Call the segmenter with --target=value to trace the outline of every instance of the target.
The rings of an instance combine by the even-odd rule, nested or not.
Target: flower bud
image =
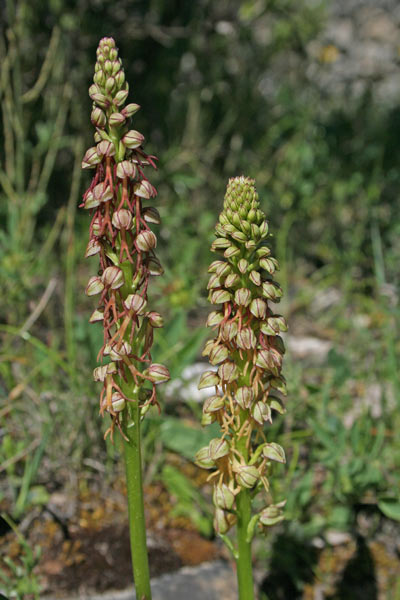
[[[105,269],[101,277],[101,279],[105,286],[110,287],[115,290],[123,286],[124,284],[124,278],[123,271],[118,267],[114,266],[110,266]]]
[[[224,249],[229,247],[230,245],[230,241],[224,238],[218,238],[212,243],[211,248],[211,250],[214,251]]]
[[[238,484],[242,487],[247,488],[252,488],[257,482],[259,478],[259,472],[255,466],[247,465],[242,465],[238,464],[234,469],[236,476],[236,480]]]
[[[106,91],[110,94],[116,89],[116,81],[114,77],[110,76],[106,79],[105,87]]]
[[[90,278],[85,290],[85,292],[87,296],[91,296],[96,295],[103,291],[104,287],[104,285],[101,279],[98,276],[94,276]]]
[[[254,285],[259,286],[261,285],[261,276],[259,272],[255,270],[254,270],[250,273],[249,277],[251,281]]]
[[[220,508],[216,508],[214,516],[213,525],[214,529],[218,534],[223,535],[227,533],[232,526],[236,521],[236,516],[233,514],[223,510]]]
[[[273,443],[267,443],[263,448],[262,454],[265,458],[281,463],[286,463],[285,451],[279,444],[271,442]]]
[[[220,288],[222,284],[221,281],[220,277],[215,273],[213,274],[212,274],[207,285],[207,289],[209,289]]]
[[[132,149],[138,148],[139,147],[143,144],[144,140],[144,136],[139,132],[134,130],[130,130],[123,136],[122,141],[125,147]]]
[[[237,403],[242,409],[246,409],[250,406],[253,401],[254,397],[254,393],[252,388],[247,386],[242,386],[237,389],[234,396]]]
[[[262,284],[263,295],[265,296],[265,297],[274,301],[280,298],[283,294],[282,290],[278,284],[274,282],[266,281]]]
[[[132,311],[139,315],[143,313],[147,303],[146,299],[138,294],[132,294],[127,296],[127,297],[124,301],[124,305],[127,310]]]
[[[113,193],[109,186],[105,187],[104,188],[104,183],[100,183],[94,187],[92,191],[93,197],[93,202],[98,202],[98,204],[109,201],[113,199]],[[86,204],[85,202],[85,206],[86,208]]]
[[[257,318],[260,319],[264,319],[266,315],[267,308],[267,304],[262,299],[258,298],[255,298],[251,303],[249,308],[251,313]]]
[[[211,413],[216,412],[222,408],[224,407],[225,401],[223,397],[219,395],[215,395],[206,399],[203,406],[203,412],[206,413]]]
[[[220,277],[222,278],[223,276],[230,275],[232,270],[230,264],[224,261],[217,261],[220,263],[217,268],[216,270],[216,274]]]
[[[211,339],[207,341],[202,352],[202,356],[209,356],[209,355],[214,347],[215,343],[215,341]]]
[[[113,343],[113,345],[106,344],[104,351],[103,350],[104,355],[109,355],[113,361],[118,361],[122,360],[124,356],[128,356],[132,353],[132,349],[130,344],[126,340],[121,342]]]
[[[84,208],[88,210],[95,208],[100,205],[100,199],[96,198],[92,192],[93,191],[88,191],[85,198],[84,203]]]
[[[103,365],[103,366],[96,367],[93,371],[93,380],[96,382],[104,382],[107,372],[107,365]]]
[[[232,233],[231,236],[234,240],[241,242],[245,242],[247,240],[247,236],[242,232],[240,231],[236,231]]]
[[[252,417],[258,424],[263,425],[266,420],[272,422],[271,415],[271,410],[269,406],[263,402],[261,401],[255,403],[251,410]]]
[[[218,370],[218,375],[225,383],[229,383],[237,379],[239,374],[237,367],[235,363],[231,361],[227,361],[220,366]]]
[[[224,252],[224,257],[228,259],[239,254],[240,254],[240,250],[237,246],[233,245],[229,245]]]
[[[222,312],[218,311],[212,311],[208,316],[206,324],[208,327],[212,327],[220,324],[224,317]]]
[[[216,365],[228,358],[229,352],[226,346],[218,344],[214,344],[209,356],[209,360],[212,365]]]
[[[99,253],[101,250],[101,245],[99,241],[95,238],[91,238],[88,243],[85,254],[86,259],[87,258],[94,255]]]
[[[206,388],[217,386],[219,385],[220,381],[220,379],[218,375],[215,371],[206,371],[201,375],[198,387],[199,390]]]
[[[146,314],[149,320],[149,324],[154,328],[159,328],[163,327],[164,323],[162,316],[158,313],[154,311],[151,312]]]
[[[213,438],[208,445],[210,458],[215,461],[228,455],[230,450],[229,444],[228,444],[227,440],[219,438]]]
[[[101,157],[110,157],[115,155],[115,149],[114,144],[109,141],[105,140],[102,140],[97,146],[97,152],[100,158]]]
[[[269,526],[276,524],[284,520],[284,516],[282,511],[279,505],[271,505],[266,508],[260,513],[260,518],[259,520],[262,525]],[[282,505],[282,503],[279,504]]]
[[[95,216],[95,217],[92,222],[92,234],[95,236],[100,236],[103,228],[101,222],[101,221],[98,216]]]
[[[141,107],[137,104],[131,103],[122,109],[121,113],[127,118],[129,118],[133,116],[140,108]]]
[[[120,412],[125,409],[126,403],[126,402],[122,395],[118,392],[114,392],[112,396],[112,410],[115,412]]]
[[[221,336],[222,340],[228,342],[232,340],[236,335],[238,331],[238,326],[237,321],[228,321],[222,325],[220,329]]]
[[[94,93],[90,96],[93,101],[100,107],[104,109],[106,109],[109,107],[110,103],[108,99],[101,93],[97,92],[95,93]]]
[[[141,232],[136,238],[136,244],[139,249],[145,252],[147,252],[157,246],[157,239],[155,235],[152,231],[147,230]]]
[[[122,105],[126,100],[128,96],[128,90],[121,90],[116,93],[114,98],[113,101],[114,105],[118,107]],[[115,80],[118,86],[122,85],[124,77],[124,75],[122,71],[120,76],[118,73],[115,79]]]
[[[149,368],[144,371],[144,374],[149,376],[154,383],[157,384],[168,381],[170,379],[170,375],[169,371],[166,367],[161,364],[153,363]]]
[[[147,199],[156,196],[157,193],[155,189],[150,183],[150,182],[146,180],[142,180],[142,181],[134,185],[134,194],[142,198]]]
[[[211,425],[216,420],[216,416],[215,413],[205,413],[203,412],[200,423],[202,427],[209,425]]]
[[[152,207],[148,207],[144,208],[142,213],[144,220],[148,223],[160,224],[161,222],[159,211],[156,208]]]
[[[150,275],[157,276],[161,275],[165,272],[161,265],[159,261],[156,257],[149,257],[147,260],[147,267],[149,271]]]
[[[100,128],[104,128],[106,124],[106,116],[104,112],[98,107],[95,107],[92,112],[91,115],[91,121],[94,126]]]
[[[240,284],[240,279],[238,275],[235,273],[229,274],[226,278],[224,282],[224,286],[227,288],[231,288],[235,287],[239,282]]]
[[[247,307],[250,303],[252,299],[250,290],[246,288],[239,288],[235,293],[235,301],[239,306],[243,306]]]
[[[104,320],[104,314],[103,312],[96,309],[92,314],[89,320],[90,323],[99,322]]]
[[[231,510],[235,501],[235,497],[233,492],[224,482],[220,485],[215,485],[213,495],[213,502],[216,507],[225,510]]]
[[[83,158],[82,163],[82,169],[94,168],[95,166],[101,162],[101,159],[97,152],[97,148],[95,147],[90,147],[86,152]]]
[[[249,264],[247,260],[243,258],[239,260],[237,266],[239,270],[242,274],[244,274],[246,273],[249,266]]]
[[[209,452],[209,447],[207,446],[202,448],[196,453],[194,462],[199,466],[202,468],[206,469],[210,469],[214,467],[215,466],[215,462],[211,459]]]
[[[127,209],[120,209],[115,211],[112,218],[112,224],[116,229],[121,230],[121,229],[128,230],[131,228],[133,219],[131,212]]]
[[[256,347],[257,343],[256,337],[253,331],[250,327],[243,327],[238,333],[236,337],[237,346],[242,349],[249,350]]]
[[[231,295],[227,290],[220,289],[213,292],[212,291],[211,298],[211,303],[214,304],[219,304],[230,301]]]
[[[117,112],[110,114],[109,121],[109,125],[112,126],[119,126],[125,123],[125,118],[123,114],[118,112]]]

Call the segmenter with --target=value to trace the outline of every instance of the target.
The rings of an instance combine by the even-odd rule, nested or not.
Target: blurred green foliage
[[[288,497],[286,530],[304,541],[333,527],[355,531],[358,513],[369,506],[379,518],[398,519],[400,450],[395,442],[399,424],[399,264],[400,106],[378,105],[369,91],[356,100],[326,95],[309,81],[307,46],[325,25],[329,3],[300,0],[232,0],[187,2],[79,0],[8,0],[0,5],[1,112],[0,183],[0,278],[1,286],[0,423],[2,470],[1,497],[17,520],[34,506],[46,505],[46,494],[63,485],[69,469],[81,470],[87,458],[105,462],[107,477],[112,478],[119,455],[118,447],[105,446],[97,410],[97,390],[90,380],[101,338],[101,328],[87,323],[93,302],[82,294],[88,277],[96,270],[96,260],[82,260],[87,240],[88,217],[75,211],[88,179],[80,174],[80,158],[93,135],[88,94],[98,41],[104,34],[116,37],[131,88],[130,100],[142,106],[133,125],[147,137],[146,150],[159,156],[159,168],[154,177],[162,220],[158,233],[161,260],[167,272],[153,284],[154,304],[165,317],[166,327],[155,335],[154,357],[169,364],[174,377],[199,357],[207,309],[205,285],[213,227],[221,208],[227,177],[243,174],[254,177],[275,238],[275,249],[282,267],[280,282],[289,292],[284,311],[295,337],[305,326],[332,342],[334,349],[318,367],[287,359],[286,375],[290,386],[288,413],[269,430],[268,436],[288,448],[288,467],[277,466],[273,492],[277,500]],[[145,430],[145,457],[147,478],[160,477],[176,499],[176,514],[190,515],[190,506],[195,505],[194,520],[203,533],[210,533],[210,513],[192,483],[167,462],[166,451],[180,452],[187,460],[201,431],[178,421],[178,417],[197,418],[198,406],[188,398],[186,403],[169,399],[163,409],[169,420],[150,418]],[[362,400],[374,386],[379,388],[380,415]],[[316,312],[314,302],[333,290],[338,300]],[[344,420],[358,406],[351,425]]]

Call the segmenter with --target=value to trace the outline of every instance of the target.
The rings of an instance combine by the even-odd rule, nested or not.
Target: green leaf
[[[400,503],[399,499],[391,498],[385,498],[378,501],[378,507],[384,515],[389,518],[400,522]]]
[[[165,419],[160,428],[160,434],[161,440],[166,448],[173,451],[194,462],[195,453],[202,447],[208,445],[210,441],[218,435],[219,427],[217,423],[210,425],[206,430],[198,429],[183,423],[178,419],[171,417]]]

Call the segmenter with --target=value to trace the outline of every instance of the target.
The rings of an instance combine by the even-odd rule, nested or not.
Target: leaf
[[[396,521],[400,521],[400,503],[399,499],[391,498],[385,498],[378,501],[378,507],[385,516]]]
[[[208,445],[210,441],[218,435],[219,427],[217,423],[210,425],[206,430],[198,429],[183,423],[178,419],[171,417],[164,420],[160,428],[160,434],[161,440],[166,448],[173,451],[194,462],[195,453],[202,447]]]

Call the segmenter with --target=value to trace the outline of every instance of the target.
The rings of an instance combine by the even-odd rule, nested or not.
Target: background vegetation
[[[332,530],[349,533],[357,543],[357,553],[368,552],[373,566],[380,559],[364,541],[377,541],[387,547],[398,531],[400,450],[395,438],[399,427],[399,265],[400,104],[377,101],[372,86],[353,99],[321,89],[309,75],[313,60],[308,49],[326,25],[331,4],[293,0],[208,1],[190,2],[77,0],[8,1],[0,7],[1,26],[0,277],[2,296],[0,307],[0,436],[2,530],[5,542],[19,535],[19,559],[9,556],[0,577],[17,598],[37,593],[40,552],[29,539],[34,521],[50,516],[53,493],[67,490],[72,497],[114,484],[120,475],[119,449],[103,442],[104,427],[98,418],[97,389],[90,379],[102,332],[87,322],[93,304],[82,292],[96,263],[82,259],[87,241],[88,217],[76,210],[88,180],[79,167],[84,150],[91,144],[90,101],[86,91],[90,85],[98,40],[106,34],[116,38],[131,87],[130,99],[143,107],[135,118],[135,127],[147,137],[146,150],[159,156],[159,170],[154,178],[163,224],[159,231],[160,255],[167,274],[152,286],[158,309],[166,318],[167,326],[158,336],[154,356],[169,366],[174,379],[199,359],[207,307],[205,288],[213,226],[220,211],[227,178],[241,173],[254,177],[275,238],[274,249],[281,266],[280,281],[287,295],[281,311],[290,322],[286,374],[289,384],[288,412],[269,434],[288,450],[288,466],[277,470],[274,493],[278,500],[286,496],[288,521],[258,545],[259,569],[284,576],[263,587],[276,590],[276,598],[300,597],[323,571],[317,555]],[[195,425],[201,409],[189,385],[182,396],[177,385],[166,394],[162,420],[155,413],[148,420],[145,448],[146,483],[161,482],[170,494],[172,513],[190,520],[206,536],[211,535],[209,489],[201,491],[185,475],[205,433]],[[389,569],[384,590],[371,582],[371,598],[399,598],[400,585]],[[330,69],[331,54],[322,52],[317,61],[320,70]],[[356,598],[338,590],[330,598]]]

